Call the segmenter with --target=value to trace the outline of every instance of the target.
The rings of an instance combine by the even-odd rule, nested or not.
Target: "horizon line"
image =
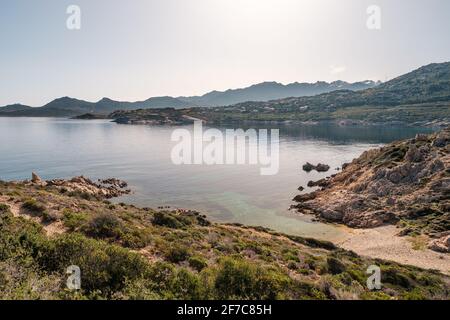
[[[312,85],[320,83],[332,84],[338,82],[343,82],[348,84],[352,84],[363,83],[369,81],[377,84],[377,85],[385,82],[390,80],[383,81],[379,80],[366,79],[364,80],[351,82],[343,80],[325,81],[320,80],[313,82],[300,82],[298,81],[285,83],[276,81],[264,81],[247,85],[242,87],[235,87],[222,90],[212,90],[202,94],[184,95],[161,95],[151,96],[145,99],[132,100],[114,99],[105,96],[93,101],[86,99],[72,97],[67,95],[63,95],[55,97],[48,102],[44,104],[39,106],[26,104],[19,102],[10,103],[5,105],[0,106],[0,108],[9,106],[20,105],[26,106],[34,108],[39,108],[44,106],[56,100],[61,99],[68,98],[86,102],[95,104],[99,102],[104,99],[108,99],[117,102],[129,103],[144,102],[150,99],[155,98],[172,98],[177,99],[184,98],[201,97],[207,94],[212,93],[225,93],[229,91],[242,90],[250,88],[258,85],[271,83],[281,85],[285,87],[291,85],[297,84],[301,85],[303,84]]]

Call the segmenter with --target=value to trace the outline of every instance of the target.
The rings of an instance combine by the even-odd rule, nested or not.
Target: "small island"
[[[86,120],[107,119],[109,118],[108,115],[100,114],[91,113],[87,113],[85,114],[79,115],[71,118],[71,119]]]

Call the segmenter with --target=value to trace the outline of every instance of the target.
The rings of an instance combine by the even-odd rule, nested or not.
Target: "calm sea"
[[[83,175],[93,179],[111,177],[116,177],[127,181],[134,193],[116,200],[149,207],[166,206],[197,209],[216,221],[240,223],[265,226],[287,233],[333,240],[342,235],[342,228],[311,221],[311,217],[301,216],[288,210],[299,186],[305,186],[309,180],[316,180],[336,172],[336,168],[358,156],[365,150],[399,139],[412,137],[419,132],[430,132],[430,129],[396,126],[342,127],[330,124],[312,125],[294,125],[278,126],[280,133],[280,164],[278,174],[271,176],[260,176],[260,167],[253,165],[174,165],[171,160],[171,150],[176,143],[171,141],[170,137],[175,127],[161,126],[142,126],[120,125],[104,120],[87,121],[49,118],[0,118],[0,180],[16,180],[30,178],[32,170],[36,172],[44,179],[61,178]],[[313,163],[322,162],[330,165],[331,169],[328,173],[303,172],[301,168],[306,161]]]

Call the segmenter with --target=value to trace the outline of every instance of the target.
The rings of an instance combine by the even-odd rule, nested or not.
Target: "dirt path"
[[[360,255],[394,261],[402,264],[411,265],[427,269],[436,269],[446,274],[450,274],[450,254],[439,253],[426,248],[415,249],[413,244],[414,242],[411,237],[400,237],[395,235],[400,231],[394,226],[384,226],[379,228],[369,229],[354,229],[346,228],[348,235],[344,240],[334,242],[339,246],[345,249],[353,251]]]

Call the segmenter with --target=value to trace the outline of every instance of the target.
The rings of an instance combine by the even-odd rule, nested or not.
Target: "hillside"
[[[200,106],[208,106],[228,105],[251,100],[264,101],[272,99],[295,96],[295,97],[315,94],[332,91],[338,89],[359,90],[377,85],[377,83],[369,81],[354,83],[349,83],[341,81],[337,81],[332,83],[318,82],[314,84],[302,83],[296,83],[285,85],[273,82],[269,82],[258,84],[247,88],[232,90],[228,90],[224,92],[213,91],[202,96],[192,97],[180,97],[176,98],[168,96],[158,97],[152,97],[146,100],[133,102],[117,101],[105,97],[97,102],[89,102],[77,99],[66,97],[56,99],[41,107],[32,108],[27,106],[19,105],[0,107],[0,116],[15,117],[23,116],[44,117],[73,117],[88,113],[107,115],[115,111],[122,110],[152,109],[171,108],[179,109]]]
[[[12,104],[14,105],[3,106],[5,107],[0,107],[0,113],[13,112],[27,110],[31,109],[31,107],[25,105],[19,104]]]
[[[321,81],[314,83],[293,83],[285,85],[275,82],[264,82],[240,89],[231,89],[224,91],[213,91],[202,96],[186,97],[178,97],[178,99],[188,102],[198,106],[226,106],[248,101],[266,101],[291,97],[312,96],[337,90],[353,90],[351,91],[361,90],[377,86],[380,83],[372,81],[365,81],[353,83],[349,83],[344,81],[326,82]]]
[[[413,139],[395,142],[379,149],[369,150],[350,163],[343,166],[343,171],[335,175],[310,184],[318,186],[319,190],[299,195],[294,200],[299,203],[294,207],[301,213],[312,214],[325,221],[345,224],[354,228],[374,228],[389,224],[398,225],[398,235],[418,237],[430,249],[444,253],[450,253],[450,126],[435,134],[427,135],[418,135]]]
[[[0,182],[0,299],[268,299],[449,299],[450,279],[435,271],[428,271],[391,262],[360,257],[354,253],[337,248],[331,243],[280,234],[263,228],[211,223],[204,215],[194,211],[182,210],[138,208],[132,205],[111,203],[107,198],[127,192],[125,183],[112,178],[96,183],[82,177],[69,180],[44,181],[34,174],[31,182]],[[382,290],[370,292],[366,286],[366,269],[373,264],[380,266],[382,273]],[[81,291],[76,292],[65,289],[67,266],[78,265],[81,270]]]
[[[0,108],[0,116],[11,117],[20,117],[24,116],[37,117],[74,117],[88,113],[100,115],[106,115],[118,110],[131,110],[147,108],[164,108],[168,107],[179,108],[185,108],[191,106],[190,104],[171,97],[158,97],[150,98],[144,101],[130,102],[125,102],[115,101],[108,98],[104,98],[94,103],[67,97],[58,98],[43,106],[34,108],[24,106],[20,107],[7,106],[7,107]]]
[[[203,110],[206,118],[212,122],[224,122],[250,120],[255,121],[334,121],[351,120],[356,122],[369,123],[401,122],[410,123],[418,122],[422,124],[430,122],[450,123],[450,62],[437,64],[431,64],[423,67],[370,89],[358,91],[340,90],[310,97],[290,98],[261,102],[252,101],[238,104],[224,108],[216,108],[211,112]]]
[[[176,125],[189,124],[193,123],[194,119],[189,117],[184,110],[178,110],[174,108],[165,108],[163,109],[144,109],[132,110],[128,111],[124,110],[115,111],[108,116],[109,118],[114,119],[113,121],[119,124],[128,124],[151,125]]]
[[[386,123],[399,122],[411,124],[425,124],[444,125],[450,123],[450,62],[425,66],[382,84],[369,81],[350,84],[342,81],[329,83],[319,82],[313,84],[297,83],[285,85],[274,82],[267,82],[244,88],[222,92],[214,91],[202,96],[194,97],[156,97],[136,102],[120,102],[105,98],[93,103],[66,97],[57,99],[42,107],[4,111],[0,107],[0,116],[42,116],[71,117],[89,113],[106,115],[119,110],[129,111],[140,109],[161,109],[165,108],[186,109],[180,112],[189,117],[200,118],[212,123],[248,121],[341,121],[349,123]]]

